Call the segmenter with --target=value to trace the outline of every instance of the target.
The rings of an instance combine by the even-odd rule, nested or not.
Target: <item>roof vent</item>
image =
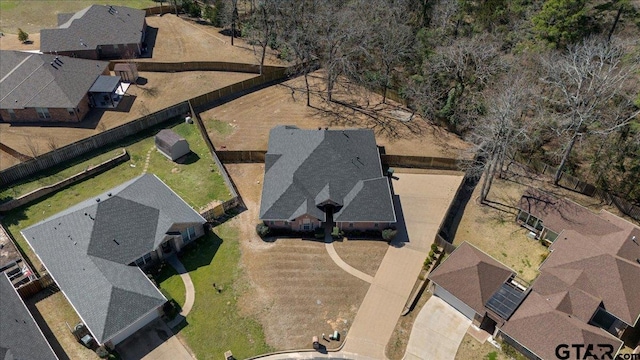
[[[50,62],[50,64],[53,68],[57,69],[59,68],[54,65],[54,62]]]
[[[100,198],[96,198],[96,202],[100,203],[98,202],[100,202]]]
[[[635,243],[636,245],[640,245],[636,239],[636,236],[632,236],[631,241]]]
[[[120,245],[119,242],[115,239],[113,239],[113,241],[116,245]]]
[[[63,63],[57,55],[54,61],[56,63],[60,65],[64,64]]]
[[[108,193],[107,196],[110,197],[112,196],[112,193]]]

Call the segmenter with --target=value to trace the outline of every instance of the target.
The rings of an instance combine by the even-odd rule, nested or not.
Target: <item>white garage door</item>
[[[474,310],[447,291],[443,288],[436,284],[435,287],[434,294],[442,299],[450,305],[456,309],[472,321],[476,314],[475,310]]]

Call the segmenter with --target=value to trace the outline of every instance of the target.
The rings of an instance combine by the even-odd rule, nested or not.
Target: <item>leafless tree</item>
[[[259,46],[260,50],[259,56],[260,74],[263,74],[264,61],[266,56],[267,48],[275,35],[275,29],[277,12],[279,4],[278,0],[263,0],[257,4],[257,8],[252,13],[251,18],[245,26],[247,37],[250,43],[254,44],[254,53],[255,51],[255,45]]]
[[[34,158],[40,155],[39,143],[32,141],[34,140],[30,137],[25,136],[25,143],[30,153]]]
[[[609,42],[604,39],[591,37],[578,44],[569,46],[566,53],[554,52],[543,59],[545,74],[540,80],[546,87],[543,98],[553,116],[552,128],[563,142],[560,163],[553,180],[557,185],[576,142],[579,138],[586,138],[596,132],[609,132],[627,124],[634,118],[630,115],[626,116],[613,116],[608,107],[616,97],[631,98],[625,89],[626,83],[638,68],[637,59],[623,63],[625,56],[624,45],[614,40]]]
[[[53,151],[57,149],[58,148],[58,144],[56,138],[52,136],[48,136],[47,139],[47,145],[50,151]]]
[[[465,163],[467,172],[473,176],[483,177],[480,198],[481,202],[485,202],[495,177],[501,175],[506,161],[511,160],[520,146],[529,139],[529,130],[530,122],[525,121],[525,114],[529,107],[529,100],[531,96],[531,88],[523,77],[511,74],[515,80],[508,79],[498,94],[492,95],[487,99],[488,113],[482,121],[478,121],[470,133],[469,140],[474,146],[468,150],[475,156],[474,160]]]

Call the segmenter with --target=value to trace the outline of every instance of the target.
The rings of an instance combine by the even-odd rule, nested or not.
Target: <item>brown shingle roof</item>
[[[628,324],[634,325],[640,313],[640,265],[617,256],[607,249],[606,244],[594,238],[582,235],[574,231],[564,231],[552,245],[553,251],[540,268],[541,274],[533,286],[533,290],[545,295],[566,291],[570,292],[573,306],[570,313],[586,321],[590,320],[589,311],[593,314],[597,307],[597,302],[601,301],[607,311]]]
[[[480,314],[486,313],[485,304],[500,287],[506,281],[515,273],[510,269],[470,244],[464,242],[441,264],[429,275],[429,279],[443,288]]]
[[[602,350],[597,344],[610,344],[613,348],[615,353],[622,346],[622,342],[600,328],[589,325],[578,318],[559,311],[555,309],[556,305],[553,301],[533,290],[510,319],[500,330],[543,359],[556,359],[555,348],[560,344],[594,344],[593,353],[600,357]]]
[[[586,235],[590,234],[599,236],[615,232],[619,230],[616,226],[598,216],[586,208],[567,199],[560,199],[552,195],[536,189],[528,188],[520,199],[519,208],[538,218],[543,220],[544,226],[558,233],[564,230],[574,230]]]

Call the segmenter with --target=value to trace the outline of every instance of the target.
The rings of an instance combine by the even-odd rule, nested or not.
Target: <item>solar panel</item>
[[[526,296],[526,293],[506,283],[505,283],[497,290],[487,302],[486,307],[493,311],[505,320],[508,320]]]

